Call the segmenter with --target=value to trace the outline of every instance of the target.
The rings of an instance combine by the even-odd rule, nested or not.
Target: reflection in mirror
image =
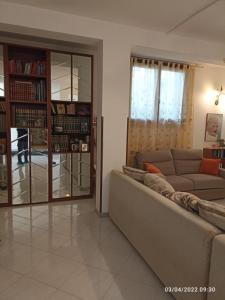
[[[4,71],[3,67],[4,69],[3,64],[3,47],[4,46],[0,45],[0,97],[3,97],[4,95]]]
[[[91,102],[91,96],[92,74],[91,67],[92,62],[91,61],[91,57],[85,56],[73,55],[73,100],[76,101],[87,102]]]
[[[47,129],[43,128],[32,128],[30,130],[31,152],[30,150],[31,176],[31,202],[33,203],[40,202],[44,202],[48,201],[48,152],[47,133]]]
[[[53,154],[53,160],[52,175],[53,179],[52,186],[52,190],[53,198],[61,198],[70,197],[71,195],[71,154]]]
[[[54,100],[60,100],[71,101],[71,55],[63,54],[61,53],[51,52],[51,99]]]
[[[11,157],[12,163],[11,167],[12,183],[12,203],[17,204],[30,203],[30,178],[29,155],[29,129],[21,128],[11,128],[11,147],[12,159]]]
[[[90,153],[76,153],[72,154],[72,186],[73,196],[77,196],[88,195],[90,194]]]
[[[0,204],[4,203],[8,203],[8,198],[7,181],[7,163],[6,159],[7,159],[6,155],[1,155],[0,153]]]

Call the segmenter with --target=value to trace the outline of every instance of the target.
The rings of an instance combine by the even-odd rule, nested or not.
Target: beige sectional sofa
[[[202,199],[211,200],[221,199],[225,198],[225,181],[222,177],[199,173],[200,164],[202,159],[202,150],[192,150],[174,149],[170,150],[154,151],[149,152],[137,153],[136,158],[136,167],[143,170],[143,162],[150,162],[157,166],[166,177],[166,180],[172,185],[175,190],[179,191],[183,191],[192,193]]]
[[[176,299],[183,299],[198,300],[202,299],[219,300],[225,299],[225,235],[223,231],[206,221],[197,215],[188,211],[161,195],[126,175],[118,171],[113,171],[111,175],[110,190],[110,198],[109,213],[112,220],[120,229],[128,239],[139,252],[164,284],[166,287],[195,287],[199,290],[191,293],[179,292],[172,292]],[[206,287],[216,287],[216,293],[200,292],[199,289]]]

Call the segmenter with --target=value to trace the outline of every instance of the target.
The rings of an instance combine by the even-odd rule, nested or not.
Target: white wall
[[[194,123],[193,148],[201,148],[204,146],[209,146],[214,143],[204,143],[205,130],[206,116],[207,113],[216,113],[223,114],[222,138],[225,138],[225,100],[221,99],[218,106],[215,106],[215,95],[216,89],[220,89],[221,85],[225,88],[225,68],[221,67],[211,66],[204,66],[201,68],[197,68],[195,73],[194,98]]]
[[[108,195],[109,175],[111,170],[115,168],[119,170],[125,162],[126,150],[126,127],[129,105],[129,85],[130,67],[129,62],[131,51],[137,47],[140,49],[156,49],[170,53],[175,53],[177,57],[190,61],[197,62],[204,62],[221,64],[225,51],[225,44],[218,44],[171,35],[116,24],[53,11],[26,6],[22,6],[10,3],[0,2],[0,30],[26,34],[62,40],[75,41],[80,37],[90,38],[100,40],[103,45],[102,51],[103,55],[102,74],[99,78],[102,78],[102,99],[98,99],[102,104],[101,110],[104,118],[103,157],[103,212],[108,211]]]

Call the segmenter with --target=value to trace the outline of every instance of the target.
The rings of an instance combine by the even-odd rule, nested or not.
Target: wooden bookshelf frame
[[[94,189],[93,184],[93,174],[94,170],[93,161],[93,132],[92,128],[93,120],[93,85],[94,63],[94,55],[76,52],[72,52],[31,46],[6,43],[0,43],[3,48],[4,78],[4,83],[5,95],[0,100],[5,102],[6,110],[6,123],[7,151],[6,155],[7,159],[7,181],[8,203],[0,203],[0,207],[9,206],[19,206],[34,205],[36,204],[71,200],[92,198]],[[51,120],[52,112],[51,103],[61,103],[65,104],[72,103],[82,103],[82,101],[60,101],[51,99],[51,52],[71,55],[71,61],[73,55],[88,57],[90,58],[91,70],[91,102],[84,102],[85,104],[89,103],[90,107],[91,115],[89,116],[90,120],[90,134],[89,151],[83,153],[90,153],[90,193],[87,195],[72,196],[72,186],[71,189],[71,197],[53,198],[52,191],[52,176],[53,154],[62,154],[60,153],[53,153],[52,144],[52,124]],[[30,196],[30,203],[13,204],[12,197],[12,176],[11,167],[12,163],[11,142],[11,130],[12,118],[12,105],[16,105],[18,104],[26,104],[45,107],[47,114],[47,124],[46,128],[48,132],[47,140],[48,144],[48,201],[33,202]],[[11,72],[9,65],[9,48],[21,49],[21,53],[24,50],[30,52],[34,51],[34,54],[39,51],[45,53],[46,61],[46,74],[41,75],[37,74],[28,74]],[[10,79],[13,78],[20,80],[46,80],[46,102],[42,101],[24,101],[13,99],[11,99],[10,90]],[[31,177],[31,172],[29,172],[30,188],[30,195],[31,193],[32,184]],[[71,75],[71,92],[73,92],[73,79]],[[69,151],[64,153],[82,153],[82,152]],[[73,70],[73,66],[71,62],[71,74]],[[71,177],[72,175],[72,169],[71,171]],[[72,160],[73,155],[71,155]]]

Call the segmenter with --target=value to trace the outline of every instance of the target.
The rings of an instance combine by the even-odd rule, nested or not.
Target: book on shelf
[[[26,81],[16,80],[11,80],[10,85],[10,96],[11,100],[22,101],[32,101],[41,102],[46,101],[46,85],[45,80]]]
[[[56,104],[57,114],[60,114],[58,115],[62,114],[66,114],[66,108],[64,104]]]
[[[30,62],[19,60],[11,59],[9,62],[9,67],[10,73],[15,74],[34,75],[40,75],[44,76],[46,73],[46,62],[42,60],[35,60]]]
[[[3,113],[6,112],[6,103],[4,102],[0,102],[0,113],[3,112]]]
[[[73,133],[84,134],[89,134],[90,132],[90,117],[84,117],[64,115],[55,115],[53,116],[52,117],[52,122],[53,132]]]
[[[6,130],[6,115],[4,114],[0,114],[0,132],[5,132]]]
[[[25,105],[27,106],[19,105],[13,105],[12,108],[12,126],[15,127],[24,127],[43,128],[47,127],[47,113],[45,109],[37,108],[33,108],[33,106],[31,105]]]

